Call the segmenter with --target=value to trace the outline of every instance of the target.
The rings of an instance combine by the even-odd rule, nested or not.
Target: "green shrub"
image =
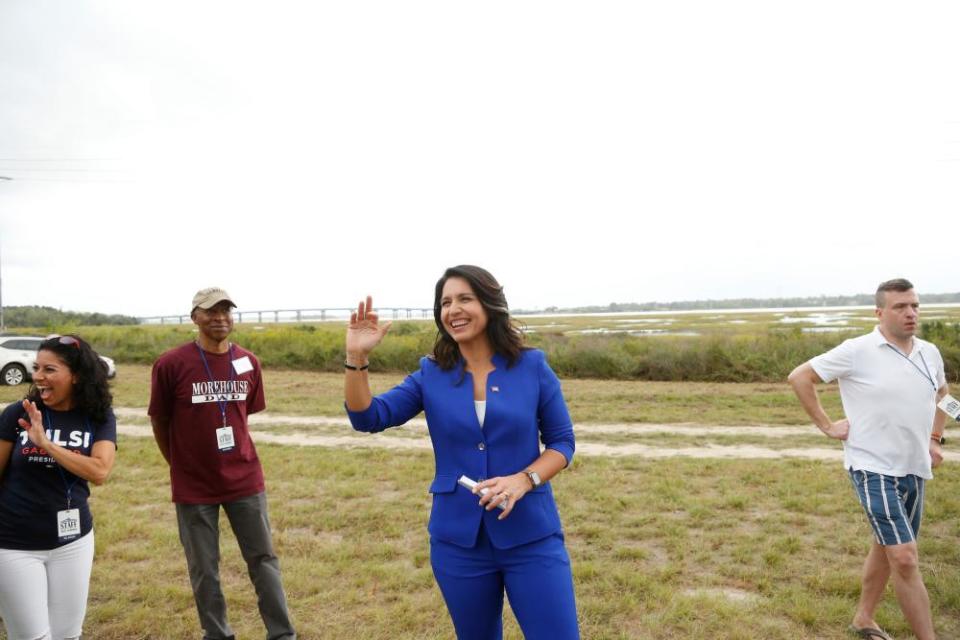
[[[561,333],[539,332],[528,334],[528,344],[546,352],[550,363],[559,376],[569,378],[632,379],[668,381],[782,382],[794,367],[860,332],[807,333],[798,328],[775,327],[750,333],[717,333],[701,336],[633,336],[619,333],[567,335]],[[341,322],[292,325],[237,325],[233,339],[258,355],[265,367],[327,371],[341,371],[344,357],[344,326]],[[80,327],[69,325],[24,332],[78,332],[99,351],[123,363],[151,364],[162,352],[195,338],[196,332],[192,324],[175,325],[102,326]],[[396,323],[387,337],[371,356],[371,367],[380,371],[406,372],[416,369],[420,358],[431,351],[437,330],[430,321]],[[960,324],[935,321],[923,324],[922,337],[936,344],[944,356],[948,381],[956,383],[960,374]]]

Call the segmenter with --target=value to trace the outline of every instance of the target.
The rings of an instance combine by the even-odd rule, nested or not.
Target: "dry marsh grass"
[[[840,464],[799,460],[772,461],[580,456],[554,482],[572,560],[583,638],[681,640],[698,637],[738,640],[761,638],[843,639],[859,590],[859,570],[870,541],[869,530]],[[259,448],[267,477],[271,519],[293,616],[302,638],[435,640],[454,636],[430,569],[426,524],[433,459],[429,452],[382,449],[339,449],[261,444]],[[92,491],[98,546],[85,637],[101,640],[127,639],[176,640],[200,636],[171,503],[166,468],[150,439],[121,436],[117,465],[109,483]],[[660,383],[629,381],[565,380],[564,387],[583,442],[640,442],[667,447],[702,443],[825,446],[828,440],[801,433],[782,438],[722,434],[693,438],[671,432],[658,435],[590,432],[589,423],[665,423],[802,425],[809,423],[785,384]],[[921,561],[940,638],[960,638],[960,470],[948,462],[929,486],[921,544]],[[342,375],[310,372],[265,371],[269,410],[275,414],[341,416]],[[239,638],[259,637],[263,632],[246,572],[225,518],[222,522],[222,576],[232,623]],[[114,388],[117,406],[146,407],[150,367],[122,364]],[[877,618],[898,639],[911,637],[890,591]],[[395,384],[402,375],[374,375],[376,390]],[[15,400],[27,389],[0,387],[0,402]],[[506,639],[519,640],[519,631],[509,612],[505,617]],[[835,386],[823,394],[832,413],[840,413]],[[281,424],[270,428],[296,435],[304,428]],[[335,433],[338,427],[322,426],[317,432]],[[122,422],[147,425],[143,417]]]
[[[858,570],[869,543],[868,529],[842,470],[835,463],[667,460],[583,457],[554,481],[573,565],[583,637],[587,639],[790,638],[842,639],[858,593]],[[268,480],[272,524],[293,616],[303,638],[452,638],[452,629],[431,574],[426,531],[432,461],[430,453],[333,449],[268,445],[259,447]],[[93,507],[97,524],[97,551],[85,637],[101,639],[182,639],[199,635],[163,464],[150,439],[121,438],[119,462],[109,484],[94,490]],[[948,466],[930,487],[920,553],[941,638],[960,637],[960,547],[960,474]],[[222,521],[222,572],[231,620],[240,639],[262,635],[253,592],[226,521]],[[897,639],[910,636],[889,592],[878,618]],[[522,636],[508,613],[505,637],[516,640]]]
[[[796,365],[850,337],[867,331],[876,323],[871,309],[806,309],[793,311],[664,313],[552,317],[548,316],[524,317],[531,345],[545,350],[554,369],[564,378],[683,381],[749,382],[780,382]],[[306,324],[236,324],[235,340],[257,353],[266,368],[337,372],[342,368],[344,323],[338,322]],[[98,350],[122,363],[151,364],[161,352],[194,337],[196,328],[191,324],[162,325],[57,327],[59,333],[80,331]],[[436,332],[430,320],[397,322],[390,335],[371,356],[373,371],[405,372],[416,368],[420,356],[430,351]],[[960,307],[925,307],[921,335],[941,346],[950,379],[957,380],[960,373]],[[31,331],[46,333],[54,328]]]
[[[808,424],[809,420],[803,412],[786,383],[726,383],[626,381],[579,379],[564,379],[563,390],[575,422],[602,422],[685,423],[739,425],[762,424]],[[289,415],[342,415],[343,374],[320,372],[266,369],[264,373],[268,412]],[[149,401],[150,366],[122,363],[112,386],[115,406],[146,407]],[[388,373],[372,373],[371,386],[375,392],[388,389],[402,380],[404,374]],[[822,397],[828,412],[839,413],[840,405],[836,384],[822,388]],[[25,384],[18,387],[0,387],[0,402],[10,402],[22,397],[28,388]]]

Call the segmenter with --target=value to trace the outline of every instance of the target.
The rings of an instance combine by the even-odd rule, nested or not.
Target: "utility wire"
[[[67,157],[61,158],[20,158],[8,157],[6,158],[0,158],[0,161],[9,162],[118,162],[122,160],[118,158],[71,158]]]
[[[65,183],[93,183],[133,184],[134,180],[103,180],[91,179],[51,178],[23,177],[18,177],[14,179],[18,182],[42,182]],[[15,180],[12,178],[4,178],[8,180]]]
[[[8,172],[29,172],[68,173],[121,173],[126,171],[123,169],[95,169],[73,168],[17,168],[5,167],[1,169]]]

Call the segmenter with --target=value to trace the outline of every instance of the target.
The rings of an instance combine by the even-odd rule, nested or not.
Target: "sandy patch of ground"
[[[702,459],[776,459],[786,458],[820,460],[842,460],[842,450],[838,448],[800,448],[770,449],[754,445],[740,445],[724,446],[705,443],[695,447],[662,447],[639,444],[608,444],[593,442],[579,442],[576,449],[577,455],[596,456],[637,456],[654,459],[674,457],[686,457]],[[311,434],[273,434],[253,429],[252,436],[255,442],[297,446],[314,446],[348,448],[380,448],[414,450],[431,450],[430,438],[407,438],[376,434],[332,436]],[[119,425],[118,430],[121,434],[136,437],[152,437],[152,430],[147,426]],[[945,452],[945,460],[960,461],[960,452]]]
[[[708,443],[686,447],[672,447],[633,443],[612,444],[594,441],[594,436],[604,434],[630,434],[643,435],[665,433],[704,437],[720,435],[760,436],[774,438],[815,434],[816,427],[695,425],[689,424],[579,424],[576,431],[583,436],[589,434],[591,440],[577,442],[577,454],[591,456],[638,456],[648,458],[682,457],[724,459],[776,459],[787,458],[821,460],[841,460],[843,453],[839,443],[833,443],[824,438],[824,447],[805,447],[773,449],[752,444],[734,445],[720,445]],[[417,418],[404,425],[405,437],[385,433],[361,434],[350,430],[346,417],[296,416],[257,414],[250,417],[249,423],[254,442],[286,445],[352,448],[383,448],[413,450],[431,450],[425,420]],[[270,433],[270,426],[342,426],[346,430],[343,435],[301,433],[287,434]],[[117,428],[121,434],[137,437],[152,437],[151,427],[120,424]],[[118,418],[147,418],[145,410],[137,408],[114,408]],[[945,451],[945,460],[960,461],[960,452]],[[412,432],[420,437],[409,437]]]
[[[675,433],[681,430],[684,435],[699,436],[715,435],[721,432],[725,435],[780,437],[817,434],[814,426],[746,426],[704,425],[689,423],[665,424],[637,423],[587,423],[575,425],[582,433],[599,434],[648,434]],[[266,412],[249,416],[249,424],[251,428],[276,426],[337,426],[350,427],[347,417],[273,415]],[[117,417],[148,418],[145,409],[131,408],[114,408]],[[406,430],[426,432],[426,421],[422,418],[413,418],[402,427]]]
[[[704,596],[714,598],[721,598],[736,602],[748,604],[760,600],[760,596],[754,593],[734,588],[697,588],[684,590],[684,595],[691,597],[695,597]]]

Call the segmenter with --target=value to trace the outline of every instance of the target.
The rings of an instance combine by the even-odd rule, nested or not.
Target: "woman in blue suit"
[[[421,368],[392,390],[373,398],[367,376],[368,356],[388,332],[390,323],[379,323],[369,296],[352,315],[346,338],[345,402],[351,422],[357,431],[376,432],[402,424],[424,410],[434,450],[436,473],[430,488],[433,504],[428,528],[431,538],[431,564],[460,640],[489,640],[502,638],[502,612],[504,589],[526,639],[562,640],[579,638],[571,569],[549,480],[571,462],[575,446],[572,425],[557,377],[547,364],[543,352],[524,347],[522,332],[512,323],[502,288],[488,271],[475,266],[464,265],[447,269],[435,288],[434,316],[439,333],[431,356],[421,359]],[[461,474],[480,482],[472,492],[457,484]]]

